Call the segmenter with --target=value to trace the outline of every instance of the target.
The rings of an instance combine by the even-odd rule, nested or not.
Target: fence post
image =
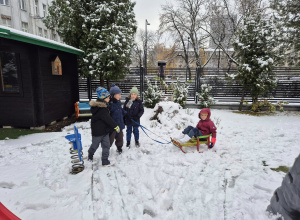
[[[203,71],[203,68],[201,67],[197,67],[196,69],[196,73],[195,88],[195,98],[196,104],[198,103],[198,99],[197,94],[199,92],[200,82],[200,78]]]
[[[140,97],[143,102],[143,98],[144,86],[144,68],[142,67],[140,67]]]
[[[90,102],[92,98],[91,83],[91,77],[87,77],[87,82],[88,94],[88,98]]]

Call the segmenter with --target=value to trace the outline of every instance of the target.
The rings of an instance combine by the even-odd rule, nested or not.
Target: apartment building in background
[[[49,6],[52,0],[0,0],[0,25],[16,29],[22,31],[26,32],[56,41],[61,42],[59,35],[53,30],[47,29],[43,22],[43,18],[47,16]]]

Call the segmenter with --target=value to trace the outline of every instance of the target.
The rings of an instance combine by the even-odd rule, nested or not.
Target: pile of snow
[[[111,149],[110,159],[116,166],[102,168],[101,163],[101,147],[95,154],[93,163],[86,161],[87,152],[91,142],[90,122],[75,123],[81,134],[86,170],[76,175],[69,174],[71,167],[69,150],[70,145],[64,136],[73,133],[73,125],[66,127],[62,132],[27,135],[16,140],[0,140],[0,202],[20,218],[33,220],[48,219],[82,220],[101,219],[205,219],[213,220],[238,219],[275,219],[265,211],[276,188],[280,186],[284,173],[270,170],[279,166],[291,166],[300,151],[300,131],[298,127],[300,123],[300,116],[296,113],[278,113],[274,115],[258,117],[234,113],[228,110],[212,110],[212,119],[218,127],[216,152],[209,151],[199,154],[194,147],[187,149],[190,153],[184,154],[177,148],[170,144],[165,145],[154,142],[140,130],[141,148],[136,148],[132,142],[130,150],[125,147],[122,155],[117,154],[115,144]],[[161,103],[165,111],[157,117],[162,121],[154,126],[150,118],[155,114],[153,109],[146,109],[140,123],[149,129],[148,135],[155,139],[162,140],[178,136],[185,125],[197,125],[199,109],[186,110],[173,103]]]

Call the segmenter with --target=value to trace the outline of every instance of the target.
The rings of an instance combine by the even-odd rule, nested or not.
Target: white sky
[[[165,0],[135,0],[136,4],[134,10],[136,14],[136,18],[138,25],[138,29],[145,29],[145,22],[146,18],[147,20],[150,24],[149,26],[148,24],[147,30],[151,30],[154,31],[158,30],[159,26],[159,15],[161,12],[161,5],[167,4]]]

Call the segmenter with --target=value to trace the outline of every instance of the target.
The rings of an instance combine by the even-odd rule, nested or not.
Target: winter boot
[[[102,162],[102,166],[106,166],[110,165],[110,161],[107,159],[103,159]]]
[[[136,147],[140,147],[140,144],[138,140],[136,140],[135,143]]]
[[[181,139],[186,135],[182,133],[179,137],[173,138],[175,141],[179,141]]]
[[[117,151],[120,155],[122,152],[122,145],[121,147],[117,147]]]
[[[130,141],[127,141],[126,147],[130,148]]]
[[[88,159],[89,161],[93,161],[93,155],[89,153],[88,155]]]
[[[178,140],[181,144],[188,142],[188,141],[192,138],[187,135],[184,136],[184,137]]]

